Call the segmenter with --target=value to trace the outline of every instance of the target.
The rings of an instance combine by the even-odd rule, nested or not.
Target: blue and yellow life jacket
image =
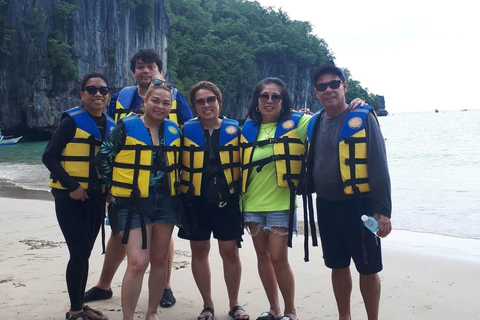
[[[376,115],[373,108],[369,106],[363,106],[355,109],[349,112],[342,127],[339,140],[339,163],[345,194],[358,194],[370,192],[370,188],[368,180],[367,159],[367,145],[366,138],[365,123],[368,113],[372,112],[376,119]],[[324,110],[320,110],[313,116],[308,125],[307,134],[308,142],[312,142],[314,128],[318,127],[318,123]]]
[[[296,188],[301,177],[302,165],[305,155],[305,147],[300,138],[297,128],[300,119],[304,114],[294,111],[290,117],[277,125],[275,132],[274,138],[260,141],[257,141],[257,136],[259,131],[259,127],[255,121],[251,119],[247,119],[242,129],[241,144],[242,172],[242,192],[245,193],[248,188],[248,182],[251,170],[255,169],[259,171],[267,164],[273,161],[275,163],[275,167],[277,178],[277,185],[282,188]],[[268,158],[252,162],[254,150],[256,146],[263,146],[268,144],[273,144],[273,156]]]
[[[236,184],[240,179],[240,165],[239,142],[238,131],[239,133],[238,121],[230,119],[224,118],[220,130],[220,141],[219,146],[205,146],[204,131],[202,125],[197,117],[186,122],[184,128],[184,144],[182,148],[182,168],[180,186],[180,192],[196,196],[200,196],[201,192],[202,177],[202,173],[204,165],[204,154],[213,150],[219,151],[221,165],[219,166],[218,170],[223,172],[231,194],[238,192]]]
[[[168,174],[168,187],[172,196],[177,194],[179,179],[180,134],[180,130],[174,122],[166,118],[163,123],[164,133],[164,145],[158,146],[153,145],[149,134],[145,126],[138,116],[133,115],[122,119],[126,128],[126,137],[123,149],[115,156],[113,163],[111,190],[113,196],[128,198],[132,196],[132,191],[138,192],[135,196],[141,198],[147,198],[149,194],[150,175],[152,170],[156,169],[164,171]],[[164,151],[165,157],[165,167],[159,168],[154,168],[152,161],[152,152],[156,152],[160,150]]]
[[[94,159],[99,147],[103,142],[101,133],[91,115],[81,107],[75,107],[65,112],[62,117],[70,116],[74,121],[76,125],[76,130],[73,138],[65,147],[61,153],[60,164],[70,176],[76,179],[82,187],[86,190],[91,186],[90,181],[97,182],[99,177],[94,166]],[[49,185],[51,188],[67,190],[56,178],[51,175]],[[104,136],[106,137],[115,126],[114,120],[106,114],[107,124]],[[90,177],[90,172],[95,173],[95,177]]]
[[[129,86],[131,87],[126,87],[121,90],[118,95],[116,103],[115,114],[115,122],[118,122],[118,120],[123,118],[132,114],[132,111],[130,110],[133,99],[137,91],[138,87],[136,86]],[[173,121],[178,127],[178,116],[177,101],[176,101],[178,90],[174,88],[173,91],[173,98],[168,118]]]

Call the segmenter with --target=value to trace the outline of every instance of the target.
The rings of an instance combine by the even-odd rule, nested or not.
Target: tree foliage
[[[169,45],[169,67],[174,83],[184,91],[198,81],[207,79],[216,83],[223,90],[233,96],[243,87],[252,88],[257,79],[256,75],[255,62],[259,59],[267,60],[272,56],[277,61],[296,61],[314,66],[333,58],[326,43],[311,33],[312,28],[309,22],[293,21],[282,11],[276,11],[270,8],[262,8],[258,2],[239,0],[168,0],[166,3],[173,32]]]
[[[259,79],[257,62],[266,62],[285,67],[277,69],[294,72],[287,69],[294,64],[307,65],[309,70],[313,70],[318,66],[334,58],[326,42],[312,33],[312,25],[308,22],[292,20],[281,10],[276,11],[271,8],[263,8],[258,2],[242,0],[166,0],[166,6],[173,32],[168,44],[168,67],[172,81],[182,92],[187,92],[192,85],[201,80],[209,80],[215,83],[230,97],[235,97],[246,88],[251,91]],[[374,97],[356,81],[349,79],[353,82],[351,86],[351,94],[363,98],[372,103],[377,103]],[[282,78],[283,74],[275,74]]]

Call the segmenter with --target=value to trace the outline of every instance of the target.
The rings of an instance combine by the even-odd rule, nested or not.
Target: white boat
[[[13,138],[13,136],[4,136],[0,134],[0,146],[5,145],[13,145],[17,143],[22,137],[23,136],[21,136],[17,138]]]

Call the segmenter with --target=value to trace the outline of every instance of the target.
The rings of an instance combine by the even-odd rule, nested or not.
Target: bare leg
[[[145,250],[141,248],[142,240],[142,235],[141,228],[131,229],[128,242],[126,246],[128,266],[122,282],[121,297],[123,316],[123,320],[133,320],[135,310],[142,287],[143,277],[150,261],[150,250]],[[147,234],[147,248],[150,248],[151,242],[152,226],[146,226]]]
[[[222,258],[223,262],[224,277],[226,285],[229,298],[229,304],[230,310],[239,304],[238,298],[240,285],[241,275],[242,269],[238,249],[236,245],[236,240],[230,241],[218,241],[220,254]]]
[[[158,305],[162,295],[165,286],[167,275],[167,267],[168,255],[171,239],[173,229],[173,225],[169,225],[161,223],[154,223],[152,229],[150,252],[150,272],[148,284],[149,286],[149,298],[147,310],[145,318],[147,320],[154,320],[158,319],[157,312]]]
[[[259,275],[261,280],[270,305],[270,309],[269,312],[273,314],[277,319],[281,314],[278,293],[278,287],[274,269],[270,259],[270,254],[268,250],[268,239],[266,234],[263,229],[257,230],[259,227],[259,223],[248,223],[248,226],[252,233],[252,238],[257,257],[257,264]]]
[[[167,271],[167,277],[165,287],[167,289],[171,289],[171,285],[170,281],[172,272],[174,256],[174,242],[173,238],[171,238],[169,246],[168,260]]]
[[[105,290],[109,290],[114,276],[120,265],[125,258],[126,254],[126,246],[121,243],[123,237],[119,236],[115,236],[111,235],[108,241],[102,269],[100,277],[96,285],[95,286],[101,289]]]
[[[364,275],[360,274],[360,288],[362,296],[364,301],[365,307],[367,312],[368,320],[378,320],[379,309],[380,293],[380,279],[378,274]]]
[[[297,320],[295,304],[295,283],[294,276],[289,264],[288,257],[287,236],[288,230],[285,228],[275,228],[281,235],[277,234],[273,231],[268,234],[268,250],[270,254],[270,259],[274,269],[279,288],[283,297],[285,306],[284,315],[292,317],[292,318]]]
[[[211,275],[208,256],[210,251],[210,240],[205,241],[190,241],[190,243],[192,254],[192,271],[194,278],[203,300],[204,307],[209,307],[214,308],[214,305],[211,292]],[[201,314],[202,315],[211,315],[209,313]]]
[[[352,280],[350,271],[349,267],[341,269],[332,269],[332,281],[333,289],[336,301],[339,314],[339,320],[351,320],[350,300],[351,296],[352,286]]]

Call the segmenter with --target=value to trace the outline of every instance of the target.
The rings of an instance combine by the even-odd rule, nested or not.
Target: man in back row
[[[107,109],[107,114],[114,118],[115,122],[131,113],[131,111],[137,110],[143,108],[143,97],[149,87],[151,80],[155,78],[164,80],[163,75],[163,64],[161,59],[157,52],[152,49],[141,49],[130,59],[130,68],[137,83],[137,86],[126,87],[111,97],[110,103]],[[111,236],[107,245],[106,252],[100,278],[96,285],[87,291],[84,298],[85,302],[107,299],[111,298],[113,294],[111,287],[111,283],[118,268],[126,255],[126,249],[122,242],[122,236]],[[184,96],[174,88],[172,105],[169,118],[174,121],[182,128],[184,122],[194,117]],[[170,307],[174,305],[176,300],[171,289],[170,279],[173,262],[174,251],[173,238],[170,243],[167,271],[167,281],[160,304],[163,307]]]
[[[369,320],[378,320],[380,292],[380,281],[378,273],[382,270],[380,239],[362,225],[361,215],[373,216],[379,223],[378,237],[386,237],[391,231],[391,191],[384,139],[380,131],[377,119],[372,107],[368,106],[360,107],[350,111],[345,102],[345,97],[348,87],[343,71],[335,66],[327,64],[317,68],[313,75],[316,96],[325,108],[311,118],[308,130],[308,139],[311,144],[308,162],[309,188],[317,194],[317,206],[318,222],[325,265],[332,270],[332,285],[339,313],[339,320],[351,320],[350,299],[352,288],[352,280],[349,266],[352,258],[360,275],[360,288]]]

